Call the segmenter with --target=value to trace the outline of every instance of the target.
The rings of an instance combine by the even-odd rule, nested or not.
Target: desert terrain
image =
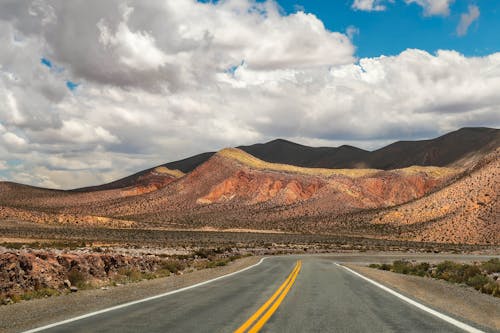
[[[67,293],[73,290],[97,288],[225,266],[242,257],[288,254],[353,253],[392,251],[407,253],[468,253],[494,255],[500,252],[500,208],[498,199],[500,175],[500,130],[485,128],[466,128],[432,140],[395,143],[371,153],[347,145],[337,148],[312,148],[281,140],[206,153],[179,161],[157,166],[107,184],[69,190],[55,190],[8,182],[0,182],[0,259],[1,277],[0,296],[4,304]]]

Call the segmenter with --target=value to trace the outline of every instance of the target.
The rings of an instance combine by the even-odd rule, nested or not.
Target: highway
[[[335,258],[316,256],[269,257],[256,266],[239,273],[200,286],[162,297],[108,311],[41,330],[45,332],[249,332],[453,332],[467,331],[433,315],[403,300],[336,264]]]

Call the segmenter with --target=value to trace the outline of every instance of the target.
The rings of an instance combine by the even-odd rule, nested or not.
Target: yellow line
[[[277,297],[281,294],[281,295],[278,299],[278,304],[274,310],[269,314],[266,320],[262,323],[260,327],[262,327],[275,311],[286,295],[293,284],[293,282],[298,274],[300,270],[301,265],[301,261],[298,261],[294,268],[287,278],[274,294],[247,320],[244,324],[237,329],[234,333],[242,333],[252,325],[270,305],[274,302]],[[284,290],[286,291],[282,294],[283,289]],[[265,317],[269,312],[264,315]],[[258,323],[262,321],[260,320]]]
[[[274,313],[278,308],[289,291],[294,283],[297,276],[300,271],[301,267],[301,263],[299,260],[299,266],[295,273],[294,274],[290,282],[286,288],[280,296],[272,306],[248,332],[249,333],[257,333],[264,325]]]
[[[299,264],[298,261],[296,265],[294,268],[287,278],[274,294],[247,320],[244,324],[237,329],[234,333],[243,333],[246,329],[252,325],[255,320],[266,310],[279,295],[286,286],[291,279],[295,271],[298,269]]]

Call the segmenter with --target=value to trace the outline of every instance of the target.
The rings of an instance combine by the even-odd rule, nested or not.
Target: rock
[[[71,286],[70,289],[71,292],[77,292],[78,290],[79,289],[75,286]]]
[[[14,303],[12,299],[9,297],[4,299],[3,298],[2,304],[5,305],[12,304]]]
[[[68,288],[72,287],[71,286],[71,282],[70,281],[66,279],[66,280],[63,281],[65,287],[66,286]]]

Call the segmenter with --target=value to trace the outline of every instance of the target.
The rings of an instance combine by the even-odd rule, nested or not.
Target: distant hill
[[[434,139],[415,141],[398,141],[387,146],[371,152],[356,147],[345,145],[338,147],[310,147],[281,139],[277,139],[269,142],[236,147],[254,156],[267,162],[286,164],[303,167],[322,168],[370,168],[388,170],[408,167],[413,165],[424,166],[466,166],[476,161],[489,152],[500,146],[500,130],[491,128],[463,128]],[[87,191],[106,190],[127,187],[137,185],[139,177],[144,180],[156,168],[151,168],[121,179],[102,185],[78,189],[74,191]],[[206,152],[181,160],[160,165],[172,170],[179,170],[186,174],[190,172],[213,156],[215,152]]]
[[[477,160],[500,145],[500,130],[489,128],[463,128],[434,139],[418,141],[399,141],[377,150],[370,153],[367,162],[368,167],[387,170],[388,169],[404,168],[412,165],[429,166],[443,166],[458,165],[463,166]]]

